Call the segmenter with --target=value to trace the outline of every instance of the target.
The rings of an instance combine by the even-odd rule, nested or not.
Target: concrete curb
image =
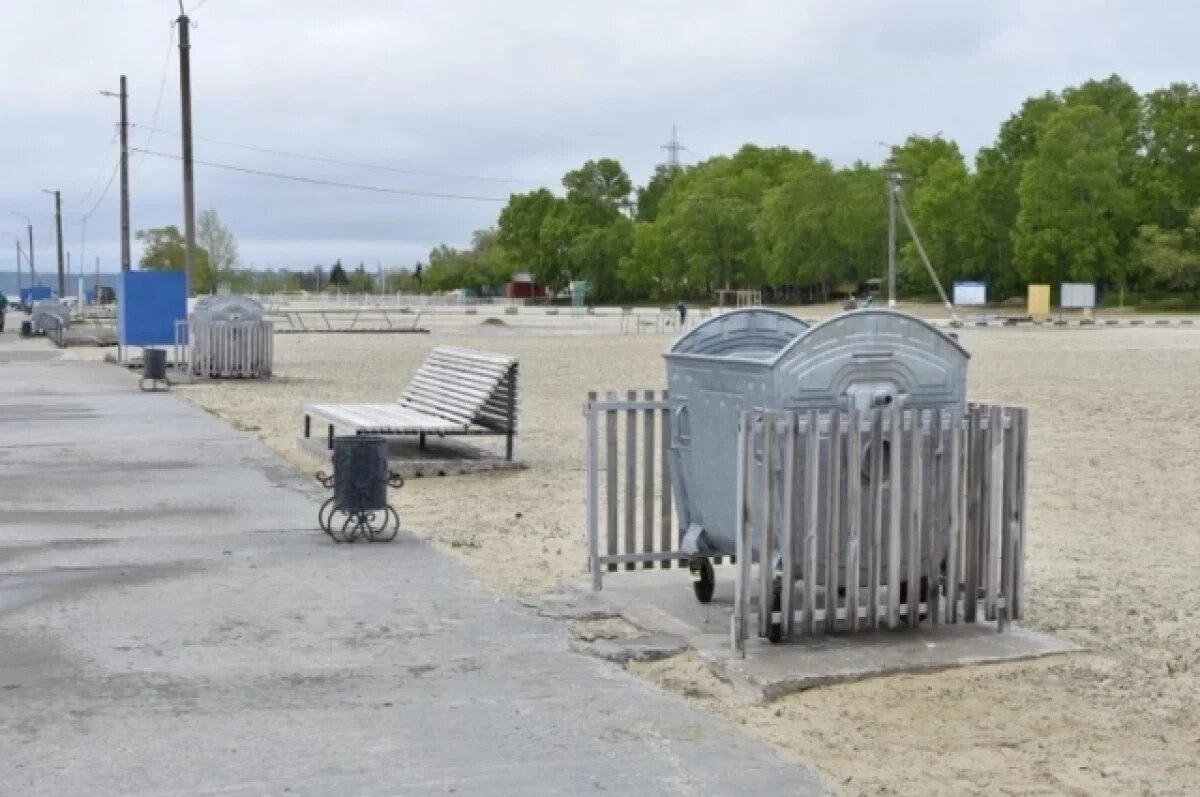
[[[950,321],[942,320],[930,322],[936,327],[946,329],[992,328],[1045,327],[1056,328],[1127,327],[1149,326],[1162,327],[1197,327],[1196,319],[1154,319],[1138,318],[1102,319],[1076,319],[1066,320],[1050,319],[1012,322],[999,319],[995,320],[979,320],[963,322],[959,324]]]

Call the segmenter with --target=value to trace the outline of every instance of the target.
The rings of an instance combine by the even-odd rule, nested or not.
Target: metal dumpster
[[[811,327],[785,314],[758,309],[724,315],[696,328],[665,353],[672,416],[674,420],[670,464],[682,539],[681,550],[695,559],[733,554],[736,550],[735,521],[738,423],[743,410],[789,411],[869,409],[894,405],[920,412],[937,408],[966,409],[966,351],[955,341],[924,320],[892,310],[868,309],[847,312]],[[855,477],[868,479],[871,451],[862,450],[863,472]],[[818,572],[824,574],[824,550],[818,550]],[[794,475],[799,486],[807,483],[802,469]],[[700,578],[712,578],[706,567]],[[930,565],[923,562],[923,576]],[[843,471],[838,478],[852,477]]]
[[[273,332],[271,325],[263,320],[264,312],[261,304],[247,297],[236,295],[206,297],[198,301],[189,319],[189,341],[191,348],[190,375],[217,378],[241,377],[248,378],[268,378],[272,370],[273,348],[272,344]]]
[[[728,312],[706,321],[678,339],[665,354],[672,421],[670,466],[672,487],[683,540],[681,551],[699,555],[732,555],[734,548],[736,457],[740,413],[759,407],[776,406],[772,360],[809,327],[804,321],[783,312],[757,307]]]

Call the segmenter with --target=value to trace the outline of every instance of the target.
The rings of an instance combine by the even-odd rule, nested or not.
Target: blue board
[[[187,318],[187,304],[185,274],[181,271],[128,271],[120,275],[120,300],[118,304],[118,335],[121,346],[149,346],[170,345],[175,342],[175,322]]]
[[[46,300],[52,298],[52,291],[50,287],[46,286],[36,286],[32,287],[25,287],[20,289],[20,300],[22,304],[28,306],[37,301]]]

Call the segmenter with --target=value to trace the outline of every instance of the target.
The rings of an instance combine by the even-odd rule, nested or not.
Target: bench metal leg
[[[304,430],[304,434],[305,438],[309,438],[311,435],[311,416],[305,414]]]
[[[506,437],[506,461],[512,462],[513,458],[514,436],[510,431]]]
[[[328,428],[327,445],[329,450],[332,450],[334,446],[334,425],[329,423]]]
[[[422,432],[419,435],[419,447],[422,451],[426,449],[426,433]]]

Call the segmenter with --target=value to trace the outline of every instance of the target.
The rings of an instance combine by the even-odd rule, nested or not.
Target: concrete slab
[[[68,794],[140,796],[176,794],[406,795],[469,794],[521,797],[605,792],[629,795],[768,793],[811,796],[823,792],[819,781],[728,722],[700,711],[612,664],[570,651],[566,626],[489,591],[467,568],[408,534],[382,545],[337,546],[316,529],[316,508],[325,491],[262,447],[174,394],[141,395],[134,374],[98,363],[0,363],[0,418],[18,418],[0,425],[0,755],[4,768],[2,792],[32,797]],[[670,642],[646,639],[643,656]]]
[[[1007,634],[997,633],[995,624],[984,624],[925,627],[916,630],[820,636],[773,645],[764,640],[748,640],[745,658],[738,658],[732,653],[730,629],[733,603],[733,567],[717,567],[717,588],[710,604],[700,604],[694,597],[687,569],[620,572],[605,575],[602,593],[579,595],[580,606],[595,614],[601,614],[597,602],[650,634],[668,634],[683,638],[719,676],[758,700],[768,701],[792,693],[820,686],[891,675],[936,671],[965,666],[1027,660],[1079,650],[1075,645],[1048,635],[1014,626]],[[554,613],[566,616],[561,597],[552,604]],[[606,648],[602,653],[607,659],[619,656]],[[590,590],[590,583],[579,582],[578,590]]]

